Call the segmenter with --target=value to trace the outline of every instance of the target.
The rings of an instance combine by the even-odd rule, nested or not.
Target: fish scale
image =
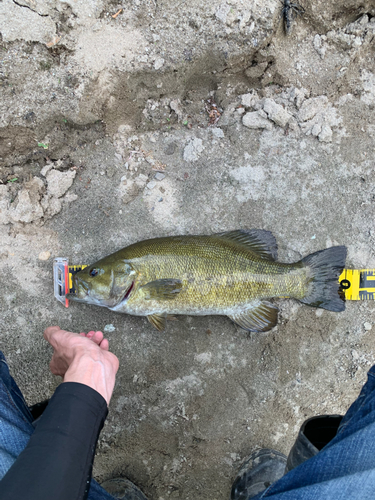
[[[220,312],[234,310],[247,304],[249,300],[273,297],[286,297],[301,298],[306,291],[306,271],[299,266],[261,260],[252,252],[233,242],[218,247],[217,237],[193,237],[186,236],[181,244],[181,238],[169,238],[164,241],[160,239],[144,241],[142,245],[133,245],[119,252],[117,258],[132,261],[135,266],[146,270],[141,274],[135,288],[136,293],[142,285],[155,280],[180,277],[183,285],[181,293],[171,302],[165,302],[162,312],[173,314],[190,314],[193,309],[196,314],[212,314]],[[134,314],[141,314],[143,310],[156,307],[156,301],[140,301],[135,292],[127,304],[127,309]],[[188,250],[193,255],[187,255]],[[188,277],[193,276],[193,282]]]

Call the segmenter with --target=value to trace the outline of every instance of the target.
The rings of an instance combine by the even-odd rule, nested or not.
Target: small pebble
[[[164,174],[160,172],[159,172],[155,174],[155,179],[159,181],[163,180],[165,178],[165,174]]]
[[[364,324],[364,328],[366,331],[370,331],[372,329],[372,325],[368,322],[365,322]]]
[[[157,201],[160,202],[164,201],[163,200],[163,198],[161,198]]]
[[[150,190],[151,190],[156,186],[156,182],[155,181],[151,181],[147,184],[147,188]]]
[[[104,332],[109,333],[115,331],[115,328],[113,324],[106,324],[104,328]]]
[[[44,261],[48,260],[50,258],[51,254],[49,251],[42,251],[44,252],[40,252],[38,258],[40,259],[38,260]]]

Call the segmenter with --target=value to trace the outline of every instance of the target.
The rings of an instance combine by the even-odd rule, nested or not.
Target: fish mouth
[[[121,303],[122,303],[128,300],[129,297],[134,287],[134,283],[136,283],[133,281],[127,291],[126,291],[124,296],[120,302]]]

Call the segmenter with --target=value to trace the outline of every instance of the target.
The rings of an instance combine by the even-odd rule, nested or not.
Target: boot
[[[335,437],[342,419],[343,417],[339,415],[325,415],[323,416],[317,416],[306,420],[302,425],[296,440],[288,456],[285,472],[288,472],[315,455]]]
[[[296,440],[287,458],[286,456],[275,450],[269,449],[261,449],[251,455],[243,465],[232,486],[231,493],[231,500],[249,500],[267,488],[285,474],[305,461],[314,456],[335,437],[343,417],[339,415],[329,415],[313,417],[305,421],[302,425]]]
[[[117,500],[148,500],[141,490],[129,480],[124,478],[113,478],[101,483],[101,486]]]
[[[252,454],[245,462],[239,472],[231,488],[231,500],[246,500],[250,499],[266,489],[273,483],[282,477],[285,472],[287,457],[278,451],[270,449],[260,449]]]

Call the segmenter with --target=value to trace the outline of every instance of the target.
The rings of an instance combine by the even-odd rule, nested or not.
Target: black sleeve
[[[26,447],[0,482],[0,496],[2,500],[19,500],[23,498],[30,500],[85,500],[87,496],[93,461],[97,440],[108,412],[106,401],[98,392],[83,384],[68,382],[60,385],[55,392],[43,414],[38,422],[35,430]]]

